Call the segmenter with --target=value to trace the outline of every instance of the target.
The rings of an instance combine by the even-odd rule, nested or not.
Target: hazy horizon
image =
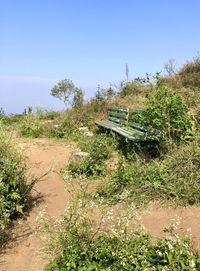
[[[199,16],[200,2],[196,0],[190,2],[185,0],[167,1],[133,1],[129,0],[121,1],[76,0],[72,1],[59,1],[43,0],[27,1],[23,0],[15,1],[0,0],[0,100],[0,106],[8,113],[20,113],[28,106],[41,106],[51,109],[64,109],[63,103],[50,95],[50,90],[58,81],[66,78],[72,80],[76,85],[84,90],[87,97],[93,96],[98,84],[104,87],[109,87],[113,83],[117,83],[125,79],[125,64],[128,63],[130,79],[143,75],[147,72],[152,73],[163,70],[163,65],[170,59],[175,59],[178,67],[195,56],[199,50],[200,40]]]

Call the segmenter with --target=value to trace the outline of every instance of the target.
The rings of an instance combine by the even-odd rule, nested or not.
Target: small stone
[[[95,135],[90,131],[86,132],[83,134],[87,137],[93,137]]]
[[[79,129],[80,133],[81,131],[83,135],[87,137],[92,137],[95,135],[90,131],[89,131],[88,127],[80,127]]]
[[[79,151],[77,151],[73,153],[71,159],[69,160],[74,161],[81,161],[86,159],[90,154],[87,152]]]
[[[84,132],[88,131],[89,130],[88,127],[80,127],[79,129],[78,127],[79,131]]]
[[[58,129],[60,125],[59,124],[55,124],[54,127],[56,129]]]

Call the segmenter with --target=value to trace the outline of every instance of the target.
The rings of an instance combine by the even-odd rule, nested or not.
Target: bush
[[[159,79],[158,81],[156,89],[153,94],[148,96],[146,107],[145,111],[138,115],[138,121],[144,125],[158,129],[164,132],[167,138],[172,139],[178,143],[179,142],[192,139],[194,135],[195,122],[194,117],[187,107],[186,103],[181,95],[179,95],[177,91],[171,89],[163,85]]]
[[[134,270],[143,271],[147,270],[151,271],[156,270],[170,271],[175,270],[185,270],[192,271],[200,269],[200,256],[191,251],[190,242],[186,239],[176,237],[163,239],[158,240],[155,244],[153,244],[148,234],[136,233],[135,234],[121,238],[107,234],[102,234],[90,244],[90,248],[81,247],[75,240],[71,240],[70,244],[66,239],[66,249],[62,252],[62,256],[55,260],[52,264],[45,268],[45,271],[52,271],[61,270],[65,271],[69,270],[90,271],[111,270],[116,271]]]
[[[86,270],[97,271],[102,270],[125,270],[134,270],[143,271],[147,270],[151,271],[156,270],[164,271],[169,270],[186,270],[190,271],[199,270],[200,266],[200,257],[191,247],[191,241],[187,238],[180,238],[174,231],[174,225],[167,229],[167,233],[165,238],[153,242],[150,236],[144,230],[140,229],[128,230],[127,223],[131,222],[127,216],[120,216],[116,221],[116,225],[111,222],[110,229],[108,227],[106,218],[112,214],[106,214],[104,210],[105,221],[101,220],[100,224],[96,225],[92,219],[94,213],[94,209],[99,207],[92,205],[88,206],[84,196],[83,200],[80,198],[70,206],[63,218],[52,225],[46,219],[44,226],[47,240],[49,241],[48,246],[46,251],[51,254],[54,258],[53,262],[46,267],[44,271],[73,270],[77,270],[81,271]],[[101,230],[106,226],[107,230],[104,234]],[[100,212],[97,213],[101,216]]]
[[[25,174],[26,170],[26,167],[22,157],[13,147],[13,146],[7,138],[7,135],[1,131],[0,134],[0,235],[0,239],[4,240],[5,230],[13,219],[18,218],[16,217],[21,216],[28,205],[30,198],[30,194],[35,180],[28,184]]]
[[[132,95],[136,96],[137,95],[143,95],[143,93],[148,93],[152,91],[152,85],[150,83],[146,84],[142,82],[139,82],[136,80],[132,81],[130,81],[123,84],[121,90],[119,92],[120,97],[124,98],[124,97]]]
[[[23,211],[27,204],[30,194],[31,189],[31,185],[27,184],[25,175],[26,167],[22,158],[13,148],[11,144],[1,137],[0,146],[0,185],[1,189],[0,195],[1,199],[0,212],[0,224],[1,228],[6,227],[12,219],[18,215],[23,213]]]
[[[200,162],[199,164],[200,154],[199,143],[195,142],[188,145],[173,149],[163,160],[155,159],[146,163],[143,160],[139,159],[133,163],[129,164],[125,163],[120,163],[117,170],[108,178],[107,183],[97,189],[97,195],[105,199],[109,202],[115,202],[129,199],[134,201],[137,206],[140,206],[154,200],[169,201],[177,205],[198,204],[200,203],[200,186],[199,182],[200,176]]]
[[[36,116],[38,116],[41,120],[52,121],[56,119],[60,116],[61,113],[56,111],[49,111],[42,109],[36,108],[37,112],[36,110]]]
[[[180,78],[181,82],[184,87],[197,87],[199,90],[200,86],[200,57],[198,56],[192,61],[190,61],[184,65],[183,66],[178,73],[178,75]]]
[[[20,130],[20,134],[23,136],[28,137],[32,137],[36,138],[42,135],[43,133],[43,131],[41,121],[38,117],[30,115],[27,115],[24,119],[21,125]]]
[[[105,171],[104,161],[110,157],[112,149],[113,149],[114,141],[110,138],[109,138],[104,135],[98,135],[91,139],[86,139],[78,143],[82,151],[87,152],[88,152],[89,155],[85,159],[77,161],[72,161],[67,167],[67,171],[74,176],[80,175],[93,176],[97,176],[102,175]]]
[[[44,136],[59,138],[66,138],[71,139],[76,141],[80,136],[80,134],[78,130],[78,128],[85,126],[89,127],[90,129],[94,129],[95,125],[95,118],[101,114],[105,114],[107,106],[106,102],[105,101],[101,102],[93,100],[91,100],[91,101],[84,105],[83,106],[71,108],[61,113],[55,118],[53,119],[52,123],[46,123],[42,122],[40,127]],[[46,119],[44,115],[42,120]]]
[[[2,119],[2,123],[6,125],[11,125],[20,124],[20,122],[22,122],[25,116],[26,115],[18,114],[14,114],[16,115],[3,116]]]

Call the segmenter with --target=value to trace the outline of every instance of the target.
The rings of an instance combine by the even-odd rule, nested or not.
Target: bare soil
[[[179,235],[188,235],[192,237],[193,245],[195,249],[200,250],[200,206],[192,206],[172,208],[173,207],[160,207],[154,204],[149,210],[142,214],[141,218],[141,222],[150,233],[155,237],[160,237],[164,235],[163,230],[166,227],[177,223],[178,231]]]
[[[59,173],[59,171],[68,161],[73,149],[72,145],[46,139],[18,139],[18,144],[28,158],[27,163],[29,168],[28,173],[39,177],[47,173],[49,173],[36,184],[33,194],[37,199],[34,206],[25,221],[21,221],[21,225],[18,225],[15,231],[17,237],[15,240],[7,250],[0,264],[0,270],[5,271],[15,271],[13,270],[22,271],[42,271],[48,260],[44,258],[44,255],[40,253],[40,249],[43,245],[38,237],[34,235],[37,225],[36,218],[40,212],[45,211],[51,216],[55,216],[55,218],[61,215],[66,207],[69,199],[69,196],[66,190],[65,184]]]
[[[15,229],[16,238],[7,249],[0,263],[0,271],[42,271],[48,262],[48,260],[40,251],[43,245],[42,240],[33,234],[37,227],[36,219],[39,213],[45,210],[50,216],[60,217],[69,202],[70,197],[66,189],[66,186],[62,178],[58,172],[64,165],[68,163],[70,157],[74,149],[73,144],[45,139],[18,139],[18,144],[23,151],[27,156],[27,164],[29,168],[29,173],[39,177],[48,172],[49,172],[36,186],[33,194],[37,199],[34,206],[28,215],[26,220],[22,220],[20,224]],[[171,224],[173,220],[180,220],[179,231],[181,233],[185,233],[187,229],[191,229],[192,237],[196,248],[200,249],[200,207],[195,206],[193,207],[170,208],[153,205],[152,207],[141,214],[141,222],[149,231],[154,237],[158,237],[162,236],[162,229],[166,226]]]

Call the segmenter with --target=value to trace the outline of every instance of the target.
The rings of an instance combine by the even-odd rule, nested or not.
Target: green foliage
[[[47,252],[54,254],[54,261],[46,267],[45,271],[73,270],[86,271],[113,270],[117,271],[119,270],[126,271],[124,270],[152,271],[156,270],[161,271],[185,270],[192,271],[199,270],[200,266],[200,257],[191,247],[191,241],[187,238],[181,238],[174,232],[175,224],[166,230],[166,237],[153,242],[150,236],[143,230],[139,228],[132,231],[127,232],[127,226],[130,222],[127,215],[116,218],[116,224],[110,221],[111,225],[108,230],[108,222],[107,217],[113,214],[104,213],[105,221],[102,220],[97,226],[92,219],[93,210],[99,207],[92,204],[88,207],[85,197],[83,199],[79,198],[69,208],[63,218],[54,225],[58,225],[52,228],[50,222],[45,220],[44,225],[49,242]],[[101,230],[107,224],[107,233],[102,233]]]
[[[50,137],[63,138],[74,139],[76,142],[76,139],[80,137],[80,132],[79,134],[78,128],[85,126],[91,129],[94,129],[94,125],[96,117],[105,112],[106,112],[107,105],[106,102],[98,102],[93,100],[82,106],[75,106],[72,108],[68,109],[64,112],[60,113],[56,118],[54,118],[53,122],[48,124],[48,123],[43,126],[45,126],[43,130],[44,130],[45,134],[43,135]]]
[[[75,139],[80,135],[78,128],[83,125],[94,125],[94,113],[90,115],[83,107],[82,110],[79,106],[78,108],[74,107],[76,108],[69,109],[62,113],[54,112],[37,112],[37,114],[31,115],[21,115],[20,122],[18,126],[20,135],[27,137],[49,137]],[[6,122],[7,123],[12,121],[9,118]]]
[[[23,214],[23,212],[28,203],[29,198],[33,183],[28,184],[26,178],[25,174],[26,170],[25,164],[20,154],[14,149],[12,144],[8,140],[6,135],[1,132],[0,141],[0,229],[6,228],[12,219],[17,217],[19,215]]]
[[[66,244],[66,249],[63,251],[62,256],[55,260],[52,264],[45,268],[45,271],[52,271],[61,270],[65,271],[69,270],[90,271],[108,270],[119,271],[131,270],[146,271],[144,270],[152,271],[156,270],[165,271],[185,270],[192,271],[200,269],[200,258],[198,255],[191,251],[189,240],[177,237],[168,238],[159,240],[153,245],[148,234],[136,233],[122,238],[107,234],[102,234],[90,244],[90,248],[84,248],[77,244],[76,240]]]
[[[57,83],[51,90],[51,95],[60,99],[64,101],[65,105],[66,104],[69,102],[69,98],[72,94],[75,88],[75,86],[73,82],[69,79],[64,79]]]
[[[164,132],[167,138],[173,139],[177,142],[188,140],[190,140],[194,135],[195,126],[195,122],[194,118],[192,114],[189,110],[182,96],[178,92],[171,89],[165,86],[158,80],[157,86],[155,92],[151,95],[148,96],[148,98],[145,111],[138,115],[138,121],[144,125],[158,129]]]
[[[43,133],[43,131],[41,121],[39,117],[30,115],[28,115],[24,117],[23,121],[20,126],[20,134],[23,136],[28,137],[32,137],[36,138],[42,135]]]
[[[103,135],[98,135],[91,139],[86,139],[81,142],[79,142],[79,145],[82,151],[87,152],[89,155],[85,158],[82,160],[75,161],[71,161],[67,167],[67,171],[72,175],[75,176],[80,175],[91,176],[95,177],[96,176],[102,175],[105,171],[104,161],[110,157],[112,149],[114,143],[113,140]]]
[[[1,106],[0,108],[0,117],[5,116],[5,112],[3,108]]]
[[[121,82],[121,85],[118,92],[119,97],[123,98],[123,99],[127,96],[131,97],[132,96],[134,97],[141,96],[141,98],[147,93],[148,93],[152,92],[153,88],[153,86],[151,82],[150,83],[150,78],[148,74],[146,72],[146,77],[139,77],[129,81],[123,82]]]
[[[200,151],[198,142],[194,142],[189,145],[178,147],[180,148],[174,148],[163,160],[155,159],[145,163],[142,159],[138,159],[134,162],[128,164],[124,161],[120,163],[117,170],[110,176],[105,184],[97,189],[97,196],[105,199],[109,202],[115,202],[129,199],[134,201],[137,206],[140,206],[154,200],[169,201],[177,205],[198,204],[200,203],[200,187],[199,183],[200,175],[200,165],[199,163]]]
[[[131,81],[124,83],[121,90],[120,90],[119,94],[123,99],[125,96],[132,95],[137,95],[141,93],[144,88],[144,85],[142,83],[135,81]]]
[[[83,91],[75,86],[71,79],[64,79],[57,83],[51,90],[51,95],[60,99],[67,105],[68,104],[71,102],[71,97],[73,97],[73,99],[72,103],[74,106],[78,106],[83,103]]]
[[[67,169],[71,175],[75,177],[76,176],[84,175],[88,177],[91,176],[95,177],[96,176],[102,175],[104,171],[104,166],[102,162],[100,161],[97,162],[92,159],[93,158],[87,158],[83,160],[78,162],[74,161],[69,164],[67,168]]]
[[[97,102],[101,102],[104,101],[109,100],[114,97],[116,93],[115,92],[113,88],[111,87],[110,87],[106,89],[101,88],[100,85],[98,85],[97,90],[95,94],[95,96],[93,100]]]
[[[20,114],[12,114],[14,115],[3,116],[1,120],[2,120],[2,123],[8,126],[13,126],[13,127],[19,124],[23,121],[24,117],[24,115]]]
[[[54,111],[47,111],[43,116],[42,114],[42,119],[45,120],[55,120],[60,116],[60,112]]]
[[[76,88],[74,94],[74,96],[72,102],[72,107],[77,108],[79,108],[83,106],[84,98],[84,94],[82,90],[83,89]]]

